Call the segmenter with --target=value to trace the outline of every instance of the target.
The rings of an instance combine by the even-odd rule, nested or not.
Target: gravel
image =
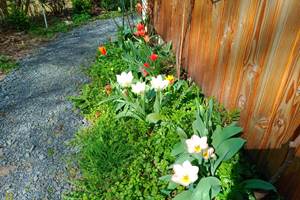
[[[0,199],[12,198],[16,200],[51,199],[61,199],[64,191],[68,190],[70,186],[67,181],[68,172],[65,159],[74,151],[68,144],[78,129],[84,126],[84,121],[68,99],[69,96],[77,95],[80,87],[84,83],[89,82],[83,71],[83,66],[88,66],[95,58],[97,46],[115,36],[116,26],[112,20],[98,20],[90,23],[65,34],[61,34],[53,41],[48,43],[20,61],[20,68],[6,76],[4,80],[0,81]]]

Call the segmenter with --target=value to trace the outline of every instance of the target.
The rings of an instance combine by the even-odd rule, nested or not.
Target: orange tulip
[[[105,47],[104,46],[100,46],[98,49],[101,54],[105,56],[106,54],[107,56],[107,52]]]
[[[136,6],[136,10],[139,15],[143,14],[142,13],[143,8],[141,4],[142,3],[137,3]]]
[[[149,35],[146,35],[143,37],[146,43],[147,43],[151,40],[150,39]]]

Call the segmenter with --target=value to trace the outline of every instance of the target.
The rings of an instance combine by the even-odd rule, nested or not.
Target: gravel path
[[[78,88],[88,80],[82,71],[82,65],[86,66],[94,59],[97,46],[115,34],[116,28],[112,20],[99,20],[78,28],[68,33],[60,35],[57,39],[36,50],[36,52],[20,61],[20,69],[9,74],[4,80],[0,81],[0,199],[26,200],[41,199],[60,199],[63,192],[69,187],[67,183],[67,172],[65,159],[72,150],[67,144],[79,128],[83,126],[84,121],[74,110],[72,103],[68,101],[68,97],[78,93]]]

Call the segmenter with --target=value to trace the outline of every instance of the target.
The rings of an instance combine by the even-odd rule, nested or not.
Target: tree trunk
[[[25,4],[25,8],[24,11],[27,16],[28,13],[29,6],[30,4],[30,0],[26,0]]]
[[[2,11],[4,15],[4,17],[8,16],[9,13],[8,12],[7,4],[6,0],[0,0],[0,8]]]

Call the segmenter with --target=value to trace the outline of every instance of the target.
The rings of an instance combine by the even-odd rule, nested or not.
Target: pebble
[[[82,66],[89,66],[94,60],[98,44],[106,41],[105,35],[114,35],[116,31],[115,23],[111,20],[101,20],[94,23],[88,24],[78,28],[69,33],[60,34],[55,40],[43,45],[41,48],[36,48],[35,52],[19,60],[19,68],[6,76],[4,80],[0,81],[0,111],[11,117],[0,117],[0,141],[5,143],[5,158],[0,160],[1,165],[17,166],[15,170],[3,171],[8,175],[0,176],[0,200],[5,199],[6,191],[3,191],[2,186],[11,185],[10,189],[13,193],[14,199],[21,200],[42,199],[46,197],[52,200],[61,200],[63,192],[70,188],[66,175],[65,164],[64,158],[73,151],[64,144],[74,138],[74,134],[82,127],[82,124],[87,125],[87,121],[81,122],[82,118],[79,114],[74,113],[74,108],[66,97],[78,95],[78,86],[88,81],[88,78],[82,70]],[[54,127],[59,126],[59,124],[63,124],[62,133],[58,139],[53,132]],[[59,149],[55,154],[55,157],[47,157],[47,149]],[[49,185],[54,185],[54,190],[51,195],[47,189]],[[54,175],[60,171],[64,172],[54,179]],[[0,150],[0,157],[3,153],[4,150]],[[31,181],[30,189],[28,189],[29,181]],[[77,37],[72,36],[73,32]]]

